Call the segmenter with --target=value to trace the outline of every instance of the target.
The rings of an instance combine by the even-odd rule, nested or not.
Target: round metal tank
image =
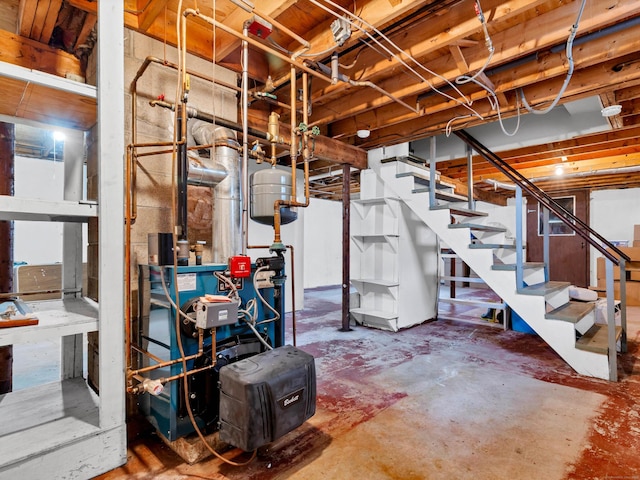
[[[292,192],[292,176],[289,171],[271,167],[253,173],[250,177],[250,215],[253,220],[259,223],[274,226],[274,203],[278,200],[290,201]],[[281,224],[287,224],[297,219],[297,207],[281,207],[280,211],[281,217]]]

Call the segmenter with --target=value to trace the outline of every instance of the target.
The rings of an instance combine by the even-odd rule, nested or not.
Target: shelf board
[[[98,309],[96,303],[84,298],[72,298],[61,300],[49,300],[33,302],[26,302],[39,321],[39,325],[7,328],[0,328],[0,346],[25,343],[30,343],[47,340],[57,337],[89,332],[98,330]]]
[[[353,279],[352,277],[351,281],[354,282],[364,283],[383,286],[388,287],[394,287],[399,285],[400,284],[396,281],[391,281],[380,279],[372,279],[374,278],[366,279]]]
[[[391,200],[396,201],[400,201],[400,197],[376,197],[372,198],[355,200],[352,200],[352,203],[368,206],[369,205],[381,205],[387,203]]]
[[[437,300],[442,303],[447,303],[465,305],[482,307],[487,308],[503,309],[506,308],[506,304],[502,302],[496,302],[476,300],[456,298],[445,298],[441,297]]]
[[[87,222],[89,218],[97,217],[98,213],[98,206],[96,202],[55,201],[0,195],[0,220],[48,221],[69,222]]]
[[[98,423],[99,417],[98,398],[82,378],[75,378],[0,395],[3,418],[12,420],[0,422],[0,467],[4,467],[24,461],[65,444],[76,442],[85,437],[93,437],[101,432]]]
[[[360,315],[364,315],[384,319],[388,320],[392,320],[398,318],[397,314],[393,312],[384,311],[371,309],[361,308],[350,309],[350,313]]]
[[[443,281],[448,281],[468,283],[485,283],[483,279],[479,277],[473,277],[455,276],[451,276],[443,275],[438,278]]]

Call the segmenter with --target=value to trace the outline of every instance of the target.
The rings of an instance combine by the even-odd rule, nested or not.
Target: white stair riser
[[[469,233],[449,228],[450,218],[448,210],[430,210],[426,193],[407,195],[406,177],[398,179],[394,177],[384,176],[384,180],[397,195],[406,200],[407,205],[451,248],[515,311],[559,354],[580,374],[605,379],[609,379],[608,362],[607,356],[581,350],[575,348],[575,326],[568,322],[549,320],[544,318],[546,311],[545,297],[525,295],[516,293],[514,272],[496,271],[491,269],[494,253],[490,250],[469,249]],[[555,309],[569,301],[568,293],[565,289],[549,295],[546,299]],[[512,249],[497,249],[494,254],[505,263],[516,263],[516,252]],[[379,162],[369,160],[370,168],[379,170]]]

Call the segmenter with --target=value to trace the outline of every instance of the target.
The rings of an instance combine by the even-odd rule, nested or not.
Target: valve
[[[164,386],[160,380],[156,380],[147,378],[142,383],[142,388],[144,392],[149,393],[155,396],[159,395],[164,391]]]

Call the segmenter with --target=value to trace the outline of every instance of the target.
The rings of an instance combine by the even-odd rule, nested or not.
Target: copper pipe
[[[246,36],[239,32],[210,17],[204,15],[193,9],[186,9],[183,13],[184,17],[190,16],[194,16],[212,25],[241,40],[244,40],[253,46],[258,48],[274,56],[287,63],[295,65],[296,67],[329,83],[331,83],[331,79],[299,62],[298,62],[283,54],[277,50],[269,47],[257,41],[250,37]]]
[[[164,385],[172,381],[204,371],[209,370],[215,367],[215,363],[210,365],[196,369],[187,371],[186,374],[183,372],[170,377],[163,377],[156,380]],[[130,386],[127,387],[127,393],[138,394],[144,392],[139,388],[142,382],[140,384],[135,386],[136,387]],[[137,380],[140,381],[140,379]]]
[[[291,200],[283,200],[279,199],[274,202],[274,240],[272,248],[277,249],[283,247],[281,239],[281,219],[280,208],[283,206],[292,206],[306,208],[309,204],[310,199],[309,188],[309,159],[311,155],[308,145],[310,131],[306,130],[302,135],[304,167],[305,202],[298,202],[296,197],[292,196]],[[303,122],[305,126],[308,125],[308,76],[305,70],[302,74],[303,102]],[[292,156],[292,180],[296,179],[295,168]],[[294,134],[292,130],[292,145],[297,142],[293,142]],[[294,185],[291,192],[296,192]],[[294,115],[295,109],[292,109],[292,116]],[[295,73],[292,72],[292,77],[295,78]]]
[[[172,360],[164,361],[159,363],[138,369],[134,370],[129,370],[126,375],[130,378],[141,373],[151,371],[173,365],[182,362],[183,358],[180,358]],[[202,355],[199,351],[198,353],[190,355],[184,358],[185,362],[197,358]]]
[[[210,365],[196,369],[190,370],[186,372],[186,374],[182,372],[173,376],[165,378],[161,378],[159,379],[163,385],[172,381],[204,371],[214,368],[216,365],[215,363]]]
[[[137,345],[132,343],[131,345],[131,349],[136,351],[142,354],[147,356],[151,359],[158,363],[163,362],[163,360],[150,352]]]

